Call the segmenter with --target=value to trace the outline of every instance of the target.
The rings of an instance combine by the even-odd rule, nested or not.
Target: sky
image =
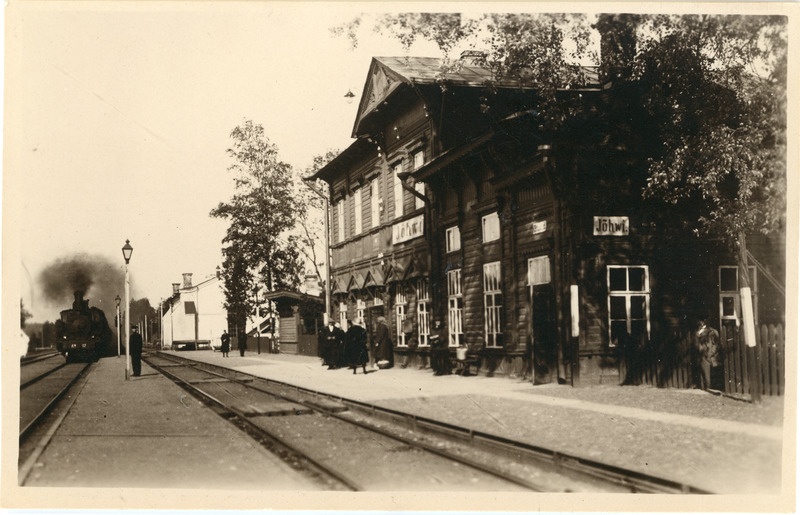
[[[209,217],[209,211],[232,194],[234,184],[226,168],[232,163],[226,154],[231,130],[248,118],[262,125],[284,161],[302,170],[310,166],[313,156],[349,145],[355,114],[372,55],[404,55],[399,43],[366,30],[356,50],[345,37],[334,37],[329,29],[354,17],[368,4],[276,3],[40,2],[12,3],[6,11],[6,78],[4,192],[4,237],[6,270],[19,270],[19,277],[5,278],[18,292],[35,323],[55,319],[62,306],[47,302],[39,280],[44,269],[78,254],[124,271],[121,248],[128,239],[134,249],[129,267],[132,298],[148,297],[154,306],[187,271],[195,282],[210,275],[221,262],[220,248],[227,222]],[[415,55],[437,55],[434,48],[414,47]],[[344,96],[349,89],[356,94],[356,102],[347,103]]]
[[[63,260],[80,257],[122,274],[124,267],[121,250],[127,239],[135,249],[129,266],[132,298],[148,298],[153,306],[172,293],[172,283],[181,282],[183,273],[192,273],[194,283],[212,275],[222,260],[221,248],[227,221],[209,218],[210,211],[233,194],[233,180],[228,172],[230,131],[247,119],[262,126],[284,162],[304,171],[318,154],[347,147],[372,56],[405,55],[399,42],[365,28],[355,49],[345,37],[333,37],[330,28],[349,21],[364,11],[378,13],[388,8],[417,11],[432,4],[302,2],[140,1],[8,1],[5,10],[5,57],[3,195],[3,306],[15,306],[20,298],[36,323],[54,319],[65,304],[47,302],[41,284],[42,272]],[[487,4],[444,3],[440,9],[476,12]],[[439,56],[433,45],[419,44],[410,49],[411,55]],[[493,9],[515,11],[534,8],[531,4],[492,4]],[[124,296],[123,280],[115,279],[107,284],[119,284],[119,296]],[[354,103],[344,101],[348,90],[357,95]],[[548,9],[548,4],[535,4],[538,10]],[[579,11],[587,5],[569,4]]]

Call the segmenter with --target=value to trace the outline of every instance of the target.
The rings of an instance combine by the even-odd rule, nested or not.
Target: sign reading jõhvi
[[[410,240],[423,235],[424,233],[424,213],[413,218],[398,223],[393,226],[392,244],[395,244]]]
[[[629,217],[625,216],[594,216],[593,231],[593,235],[598,236],[625,236],[629,234]]]

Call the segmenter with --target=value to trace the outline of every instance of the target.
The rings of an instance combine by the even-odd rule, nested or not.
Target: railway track
[[[19,483],[23,484],[38,456],[44,449],[78,395],[69,395],[88,374],[93,364],[88,363],[77,363],[65,364],[61,356],[57,354],[57,358],[46,358],[24,366],[21,373],[20,402],[19,461],[20,466]]]
[[[329,488],[340,490],[398,490],[453,489],[556,492],[574,491],[603,492],[708,493],[690,486],[521,443],[361,402],[337,397],[173,355],[157,354],[147,358],[149,364],[204,401],[219,413],[288,461],[309,472]]]

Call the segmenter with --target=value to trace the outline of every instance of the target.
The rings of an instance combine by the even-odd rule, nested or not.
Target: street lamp
[[[120,350],[121,346],[120,337],[121,339],[120,330],[120,304],[121,300],[118,294],[115,298],[116,308],[116,326],[117,332],[118,354],[118,358],[121,354]]]
[[[125,331],[126,349],[126,358],[125,379],[128,380],[131,363],[129,344],[130,336],[130,286],[128,265],[133,251],[133,249],[128,239],[122,249],[123,257],[125,261],[125,323],[124,327]]]
[[[344,96],[345,99],[348,104],[350,104],[354,101],[355,95],[351,90],[348,90],[348,91]]]
[[[329,199],[320,188],[308,179],[303,179],[306,185],[315,193],[322,198],[325,204],[324,228],[325,264],[326,275],[325,282],[325,297],[326,309],[324,322],[327,326],[328,321],[332,315],[331,302],[331,264],[329,242],[329,219],[330,203]]]

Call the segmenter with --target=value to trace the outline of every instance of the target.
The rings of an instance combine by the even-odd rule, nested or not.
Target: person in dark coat
[[[353,374],[357,374],[357,367],[362,367],[364,374],[367,374],[366,365],[368,361],[367,333],[363,325],[363,320],[358,319],[347,330],[345,338],[345,355],[348,366],[353,369]]]
[[[143,341],[141,336],[138,331],[138,327],[132,326],[132,331],[129,338],[129,345],[131,361],[133,372],[133,376],[137,377],[141,375],[141,358],[143,346]]]
[[[720,385],[712,383],[712,377],[715,381],[718,375],[715,372],[720,363],[720,357],[719,334],[717,330],[708,326],[706,319],[701,319],[698,325],[698,329],[696,335],[696,354],[698,359],[699,379],[699,387],[706,390]]]
[[[223,357],[227,357],[230,349],[230,336],[225,329],[221,336],[221,350]]]
[[[345,334],[343,330],[336,327],[332,318],[328,320],[328,324],[320,333],[319,338],[320,354],[323,360],[323,365],[327,365],[329,369],[333,369],[338,368],[338,361],[340,357],[341,350],[344,345],[344,338]]]
[[[247,348],[247,335],[245,331],[240,331],[237,338],[238,342],[238,348],[241,356],[243,357]]]
[[[385,317],[379,316],[377,319],[377,325],[375,335],[375,349],[376,353],[375,360],[379,368],[393,368],[393,347],[390,333]]]
[[[349,366],[345,352],[345,348],[346,332],[337,321],[334,326],[337,337],[331,351],[331,358],[335,369]]]
[[[410,317],[403,320],[403,332],[405,336],[405,341],[408,348],[403,361],[400,366],[403,368],[407,368],[411,360],[412,354],[418,349],[418,341],[414,336],[414,323]]]
[[[451,373],[451,368],[449,360],[449,356],[447,335],[440,320],[435,320],[433,330],[430,336],[431,358],[431,366],[435,375],[445,375]]]

